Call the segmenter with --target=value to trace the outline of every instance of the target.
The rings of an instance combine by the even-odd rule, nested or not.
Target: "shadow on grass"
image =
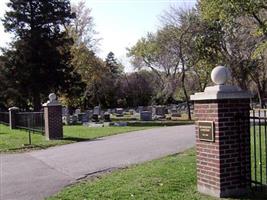
[[[0,152],[8,152],[12,153],[19,152],[26,152],[32,150],[43,150],[51,147],[60,146],[65,144],[69,144],[77,142],[84,142],[99,141],[103,139],[99,138],[96,138],[92,139],[86,138],[70,137],[66,137],[57,141],[59,141],[59,143],[55,143],[37,144],[23,144],[23,146],[19,147],[6,149],[2,149]],[[56,141],[58,140],[54,140],[52,141]],[[65,143],[63,142],[66,141]]]
[[[175,126],[186,125],[190,125],[194,124],[194,121],[185,120],[183,121],[130,121],[128,122],[128,126],[136,127],[141,126],[145,127],[147,126],[154,127],[152,126],[157,127],[162,127]]]
[[[97,141],[102,140],[100,138],[96,139],[98,138],[93,139],[87,138],[71,137],[67,136],[69,137],[64,137],[62,140],[74,142],[84,142],[93,141]]]
[[[5,135],[9,133],[4,132],[0,132],[0,135]]]
[[[9,151],[13,152],[12,151],[16,152],[19,151],[17,152],[23,151],[30,150],[34,149],[39,150],[45,149],[49,147],[53,146],[55,145],[40,145],[30,144],[32,145],[28,144],[22,144],[25,146],[15,148],[11,148],[6,151],[10,152]]]

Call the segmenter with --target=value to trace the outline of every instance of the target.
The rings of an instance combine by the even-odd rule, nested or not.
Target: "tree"
[[[74,65],[75,69],[83,78],[86,82],[88,71],[93,72],[90,68],[94,68],[94,61],[98,59],[95,54],[97,47],[99,39],[95,38],[95,36],[97,33],[94,29],[94,25],[93,18],[91,15],[91,9],[87,8],[84,1],[81,1],[76,4],[72,5],[72,10],[76,15],[75,19],[66,27],[66,31],[69,37],[73,39],[74,43],[71,49],[71,53],[72,57],[71,63]]]
[[[267,66],[265,61],[267,54],[267,23],[266,25],[267,17],[267,5],[266,1],[262,0],[253,1],[251,0],[233,1],[229,0],[225,1],[217,0],[216,1],[204,0],[200,1],[201,14],[202,18],[209,22],[217,20],[216,21],[221,24],[222,30],[222,35],[220,45],[221,52],[224,58],[224,62],[231,68],[233,76],[241,88],[247,89],[251,82],[254,83],[257,89],[258,98],[261,106],[264,107],[262,99],[264,98],[266,91],[266,85],[267,75],[266,77]]]
[[[10,81],[12,82],[13,88],[17,88],[19,92],[25,94],[31,106],[36,110],[40,109],[41,103],[47,96],[50,92],[66,91],[72,87],[72,80],[77,78],[78,74],[73,71],[73,67],[69,63],[71,55],[70,52],[70,47],[73,43],[71,39],[67,37],[65,32],[62,31],[63,26],[68,25],[75,16],[71,11],[69,0],[52,0],[48,1],[44,0],[12,0],[7,4],[10,10],[6,12],[3,22],[6,31],[15,33],[15,40],[12,44],[12,48],[4,52],[4,56],[8,57],[5,67],[11,77]]]
[[[76,18],[67,26],[65,27],[69,37],[73,39],[74,43],[71,49],[71,63],[74,67],[76,72],[80,75],[85,86],[83,91],[78,99],[78,102],[75,103],[72,101],[75,105],[82,104],[84,108],[88,108],[88,106],[93,106],[106,103],[102,94],[102,89],[104,78],[107,72],[107,69],[104,62],[99,58],[96,55],[97,48],[99,40],[100,39],[96,38],[97,33],[94,28],[94,20],[91,14],[91,9],[87,8],[84,1],[81,1],[76,4],[72,4],[72,11],[76,13]]]
[[[165,23],[168,25],[174,26],[181,30],[184,34],[182,40],[176,39],[176,41],[181,41],[182,51],[184,55],[182,60],[185,65],[190,71],[194,71],[199,81],[199,89],[203,91],[207,84],[210,72],[213,67],[217,65],[226,65],[231,69],[234,80],[241,88],[248,89],[249,84],[254,83],[256,87],[261,106],[262,105],[261,100],[264,96],[266,85],[266,66],[263,61],[265,56],[263,52],[257,50],[264,42],[264,35],[259,34],[255,34],[255,25],[253,21],[245,16],[240,16],[237,18],[229,20],[215,20],[213,19],[207,20],[202,15],[207,14],[194,9],[184,13],[178,10],[174,7],[164,15]],[[183,83],[181,88],[184,88]]]
[[[160,30],[154,34],[152,33],[148,33],[147,36],[140,39],[138,41],[134,46],[128,49],[128,55],[131,59],[132,64],[138,69],[146,68],[152,71],[157,77],[157,81],[155,83],[158,89],[157,95],[158,99],[161,99],[161,103],[165,104],[167,102],[171,99],[174,91],[177,84],[177,78],[179,71],[179,58],[177,61],[176,57],[172,57],[169,50],[168,46],[173,42],[163,37],[165,33],[167,29],[164,30]]]
[[[10,107],[14,106],[14,103],[13,99],[14,99],[18,99],[19,97],[19,95],[17,89],[10,86],[9,82],[7,80],[6,72],[5,67],[6,57],[2,56],[0,56],[0,78],[1,82],[0,87],[0,110],[6,110]],[[14,98],[12,99],[7,98],[9,97],[8,96],[12,96]]]
[[[183,99],[187,102],[189,120],[190,118],[191,120],[190,103],[189,95],[194,91],[190,91],[186,84],[188,74],[192,77],[191,71],[194,70],[199,82],[199,89],[203,90],[203,88],[208,84],[207,77],[210,70],[210,65],[211,59],[208,62],[207,57],[211,58],[212,56],[205,54],[199,50],[204,47],[204,43],[209,39],[203,39],[207,33],[206,29],[207,27],[203,22],[199,20],[199,16],[195,9],[185,11],[172,7],[167,11],[162,18],[163,26],[156,34],[149,34],[147,38],[143,38],[129,51],[129,55],[134,57],[134,62],[142,66],[146,66],[158,75],[160,83],[162,84],[161,91],[166,91],[163,95],[169,97],[173,98],[177,92],[177,88],[181,87],[184,97]],[[203,65],[209,63],[209,65],[203,69]],[[205,53],[212,51],[207,49],[206,49]],[[164,89],[168,87],[167,91]]]
[[[99,39],[95,38],[95,36],[97,33],[94,29],[94,25],[93,18],[91,15],[91,9],[87,8],[84,1],[81,1],[76,4],[72,5],[72,10],[76,15],[75,19],[66,27],[66,31],[69,37],[73,39],[74,44],[72,45],[71,52],[72,57],[71,62],[75,68],[75,70],[85,79],[84,75],[88,73],[88,69],[91,73],[94,70],[90,70],[92,64],[97,59],[95,53],[98,43]]]
[[[105,60],[105,64],[107,68],[108,68],[113,76],[117,77],[123,72],[123,68],[121,64],[119,63],[118,62],[113,52],[109,52]]]
[[[87,8],[84,0],[80,0],[77,4],[73,4],[71,7],[72,11],[76,15],[75,19],[71,22],[69,26],[66,27],[67,31],[69,35],[74,41],[76,46],[82,45],[86,46],[89,50],[94,51],[98,50],[97,49],[98,43],[100,39],[96,37],[97,33],[95,29],[94,19],[91,14],[91,9]]]
[[[221,20],[227,22],[231,22],[236,21],[239,17],[244,18],[242,17],[247,17],[252,20],[257,26],[259,33],[267,36],[267,22],[266,24],[267,16],[267,2],[264,0],[241,0],[237,1],[231,0],[201,0],[200,2],[200,6],[202,13],[202,15],[204,19],[213,20]],[[242,21],[237,22],[243,24],[242,23]]]
[[[141,71],[131,73],[124,76],[123,75],[120,88],[120,92],[119,97],[125,99],[128,107],[146,106],[150,105],[153,101],[153,97],[155,96],[154,79],[154,74],[148,71],[143,70],[139,70]]]

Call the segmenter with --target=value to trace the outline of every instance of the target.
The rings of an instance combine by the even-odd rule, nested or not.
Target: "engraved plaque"
[[[214,142],[214,122],[212,121],[198,121],[199,138],[201,141],[205,141]]]

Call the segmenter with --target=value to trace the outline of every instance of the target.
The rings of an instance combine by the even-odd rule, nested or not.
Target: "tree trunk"
[[[101,105],[99,94],[99,88],[97,83],[95,83],[95,95],[97,102],[98,107],[100,105]]]
[[[185,83],[185,69],[183,64],[182,69],[182,86],[184,94],[186,100],[187,108],[188,116],[188,120],[192,120],[191,114],[190,103],[189,97],[186,90]]]
[[[190,103],[189,96],[188,95],[184,84],[181,85],[183,85],[182,88],[183,86],[183,90],[186,100],[187,108],[188,116],[188,120],[192,120],[191,114]]]
[[[264,96],[265,89],[264,91],[260,86],[260,85],[257,84],[257,93],[259,101],[260,107],[260,108],[264,108],[265,106],[265,104],[263,100]]]

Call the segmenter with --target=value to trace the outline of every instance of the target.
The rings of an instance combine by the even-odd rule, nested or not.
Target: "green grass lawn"
[[[252,179],[255,181],[259,181],[263,183],[263,184],[267,184],[267,171],[266,164],[267,159],[266,154],[267,148],[266,143],[267,145],[267,138],[265,135],[265,131],[263,126],[260,128],[259,126],[255,126],[255,132],[252,126],[251,131],[251,167]]]
[[[90,140],[101,137],[123,133],[138,130],[148,129],[153,127],[133,127],[129,126],[125,127],[109,127],[91,128],[80,125],[76,126],[64,126],[64,140],[59,140],[47,141],[43,135],[39,134],[31,134],[32,140],[32,145],[28,146],[29,142],[29,136],[27,131],[23,130],[10,130],[8,126],[0,125],[0,152],[15,151],[23,151],[33,149],[40,149],[47,148],[52,146],[66,144],[70,143],[75,142]]]

